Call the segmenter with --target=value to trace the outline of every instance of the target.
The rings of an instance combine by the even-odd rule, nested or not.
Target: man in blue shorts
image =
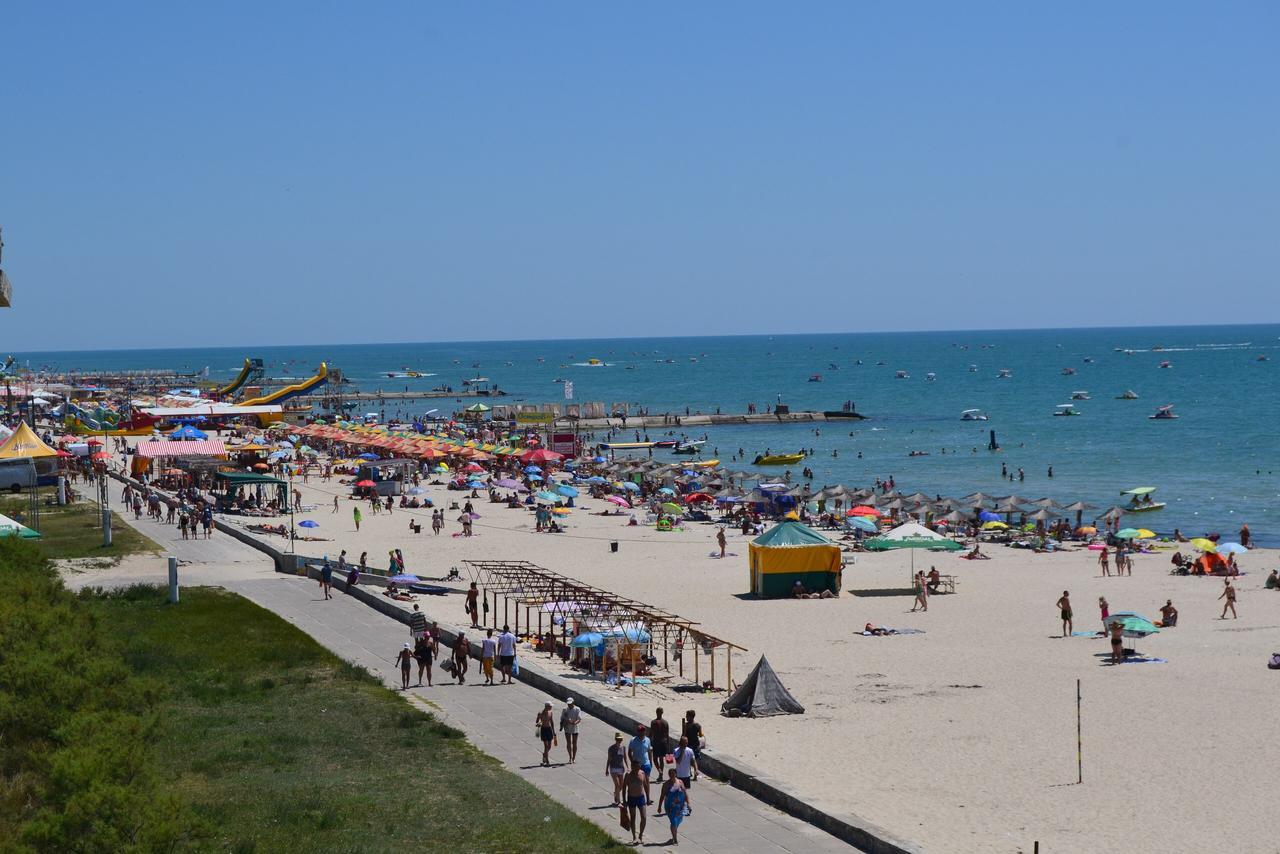
[[[645,725],[641,724],[637,728],[637,734],[628,744],[628,754],[633,767],[639,768],[644,772],[645,782],[646,805],[652,804],[649,782],[652,776],[653,760],[653,750],[651,742],[648,737]]]

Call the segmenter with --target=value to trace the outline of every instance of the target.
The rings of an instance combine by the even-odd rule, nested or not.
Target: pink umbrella
[[[631,504],[622,497],[614,495],[606,496],[606,500],[617,505],[622,508],[629,509],[631,508]]]

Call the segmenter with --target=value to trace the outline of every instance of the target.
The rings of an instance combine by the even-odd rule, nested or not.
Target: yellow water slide
[[[250,358],[246,357],[241,372],[226,386],[218,389],[218,393],[219,397],[225,397],[237,391],[245,382],[249,376],[252,368],[252,363]]]
[[[269,394],[249,400],[240,401],[237,405],[244,406],[251,406],[275,404],[281,404],[294,397],[310,393],[327,382],[327,364],[322,362],[316,375],[304,381],[290,385]]]

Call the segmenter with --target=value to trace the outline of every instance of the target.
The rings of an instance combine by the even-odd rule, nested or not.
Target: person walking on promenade
[[[576,758],[581,714],[580,709],[576,706],[573,696],[566,699],[566,706],[561,712],[559,724],[561,732],[566,735],[566,746],[569,764],[575,764]]]
[[[356,532],[359,532],[362,519],[361,509],[356,505],[353,509],[353,516]]]
[[[717,531],[716,540],[720,550],[719,557],[722,559],[726,557],[727,541],[723,526]]]
[[[396,660],[400,667],[402,680],[402,690],[407,690],[409,686],[413,657],[410,649],[410,645],[407,641],[399,652]]]
[[[670,729],[669,723],[663,716],[664,710],[659,707],[655,713],[655,718],[650,722],[649,733],[657,779],[663,779],[665,758],[671,752]]]
[[[1060,614],[1063,625],[1063,638],[1070,636],[1073,626],[1072,620],[1073,614],[1069,598],[1069,592],[1064,590],[1063,594],[1055,605],[1060,609]]]
[[[1226,599],[1220,619],[1225,619],[1227,610],[1231,611],[1233,620],[1238,618],[1235,605],[1236,599],[1236,591],[1229,578],[1224,580],[1224,588],[1218,599]]]
[[[642,724],[637,726],[637,733],[628,744],[628,754],[632,768],[642,770],[646,781],[645,792],[647,804],[652,804],[648,784],[652,777],[653,763],[653,750],[651,741],[647,735],[647,727]]]
[[[328,600],[332,598],[330,590],[331,589],[333,569],[327,557],[322,566],[320,574],[320,585],[324,594],[324,599]]]
[[[688,813],[692,814],[691,797],[691,790],[692,782],[698,778],[700,771],[695,753],[687,737],[681,736],[678,746],[673,753],[675,775],[681,782],[685,790],[685,800]]]
[[[457,684],[465,684],[465,675],[468,668],[469,644],[464,633],[459,632],[455,641],[452,651],[453,662],[455,667],[455,676]]]
[[[425,614],[420,611],[418,604],[415,603],[409,616],[409,628],[412,639],[419,639],[425,636],[427,631],[427,622]]]
[[[695,757],[700,758],[703,733],[702,725],[695,720],[696,712],[690,708],[682,724],[681,736],[687,738],[688,746],[693,750]]]
[[[623,742],[623,735],[619,732],[615,732],[614,742],[606,751],[606,775],[612,779],[613,785],[613,807],[623,806],[621,799],[623,788],[623,781],[628,769],[627,752]]]
[[[678,846],[678,829],[686,814],[687,794],[683,784],[677,777],[676,771],[673,767],[669,772],[660,791],[659,802],[660,810],[658,814],[662,814],[661,810],[665,808],[669,822],[672,836],[670,844]]]
[[[550,750],[556,739],[551,703],[547,702],[535,718],[535,722],[542,745],[542,753],[541,766],[550,767],[549,754]]]
[[[496,641],[493,637],[493,630],[489,628],[481,642],[481,659],[482,673],[485,685],[494,685],[493,677],[494,673],[494,659],[496,652]]]
[[[498,640],[498,658],[500,670],[502,674],[502,684],[512,684],[512,671],[515,663],[516,637],[510,630],[508,625],[504,625]]]
[[[647,823],[647,804],[650,802],[647,795],[649,781],[644,769],[633,765],[624,777],[624,791],[626,799],[626,805],[633,841],[644,842],[644,833]],[[639,822],[637,827],[637,813]]]
[[[471,582],[468,590],[466,594],[466,599],[465,608],[471,619],[471,628],[479,628],[478,617],[478,606],[477,602],[479,594],[476,582]]]
[[[425,634],[417,638],[414,643],[414,657],[418,664],[418,685],[422,686],[424,671],[425,671],[427,686],[432,687],[432,663],[434,655],[433,640]]]

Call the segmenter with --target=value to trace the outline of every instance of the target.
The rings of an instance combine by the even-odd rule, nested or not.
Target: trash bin
[[[619,549],[619,543],[616,541],[610,541],[610,549],[611,553],[617,553]]]

